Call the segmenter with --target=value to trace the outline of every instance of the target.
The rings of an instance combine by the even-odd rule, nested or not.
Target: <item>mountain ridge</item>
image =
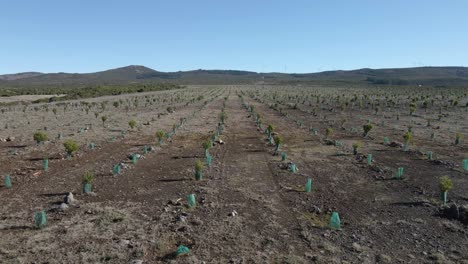
[[[0,75],[0,86],[14,86],[67,85],[84,85],[151,82],[169,82],[181,84],[227,84],[269,82],[267,83],[334,81],[374,84],[411,85],[417,84],[426,85],[468,85],[468,67],[456,66],[432,66],[405,68],[388,68],[376,69],[366,68],[351,70],[339,70],[310,73],[291,73],[271,72],[261,73],[252,71],[236,70],[208,70],[202,69],[186,71],[168,72],[158,71],[142,65],[131,65],[102,71],[87,73],[67,73],[63,72],[53,73],[28,72]]]

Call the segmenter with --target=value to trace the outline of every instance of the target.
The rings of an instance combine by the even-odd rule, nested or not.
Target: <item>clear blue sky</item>
[[[27,71],[56,72],[91,72],[134,64],[147,66],[160,71],[170,71],[200,69],[233,69],[272,72],[314,72],[326,70],[342,69],[429,66],[468,66],[468,1],[404,0],[380,1],[375,0],[269,1],[178,0],[166,1],[149,0],[145,1],[55,0],[36,1],[0,0],[0,74]]]

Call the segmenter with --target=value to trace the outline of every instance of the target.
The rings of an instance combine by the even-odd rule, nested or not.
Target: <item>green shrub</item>
[[[365,138],[372,129],[373,127],[373,125],[369,123],[363,126],[364,133]]]
[[[455,144],[458,145],[459,144],[462,137],[461,133],[456,133],[456,137]]]
[[[326,138],[330,137],[333,133],[333,129],[330,127],[326,129]]]
[[[86,171],[83,177],[83,184],[91,184],[94,180],[94,176],[91,172],[87,171]]]
[[[128,122],[130,128],[133,129],[137,124],[138,123],[134,120],[130,120],[129,123]]]
[[[101,119],[103,123],[103,127],[104,126],[106,121],[107,121],[107,116],[101,116]]]
[[[197,160],[195,164],[195,170],[198,171],[202,171],[204,166],[203,162],[199,160]]]
[[[210,149],[211,147],[211,141],[207,139],[206,141],[202,143],[202,147],[206,150]]]
[[[282,136],[278,135],[274,137],[274,141],[276,146],[278,146],[284,142],[284,140]]]
[[[275,130],[274,126],[270,124],[269,124],[267,128],[268,132],[271,133]]]
[[[447,176],[443,176],[442,178],[441,176],[439,183],[439,187],[442,192],[446,192],[453,188],[453,183],[451,179]]]
[[[354,142],[353,142],[352,146],[354,154],[356,155],[359,148],[360,149],[362,146],[362,142],[358,141]]]
[[[71,155],[79,149],[79,145],[73,140],[70,139],[70,140],[65,141],[63,145],[64,145],[65,148],[67,153]]]
[[[162,130],[157,130],[156,135],[157,139],[160,141],[164,138],[165,134]]]
[[[227,118],[227,114],[223,111],[222,113],[221,111],[219,118],[221,122],[222,123],[224,124]]]
[[[38,144],[48,140],[48,136],[45,132],[41,131],[38,131],[34,133],[33,138]]]
[[[411,142],[413,138],[412,133],[409,131],[408,131],[404,133],[403,137],[405,141],[406,144],[412,143]]]

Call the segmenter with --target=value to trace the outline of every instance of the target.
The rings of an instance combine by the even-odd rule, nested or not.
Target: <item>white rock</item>
[[[73,194],[70,192],[66,195],[65,199],[64,199],[66,204],[73,204],[76,200],[74,198]]]
[[[61,203],[59,209],[60,207],[60,210],[64,211],[70,207],[65,203]]]

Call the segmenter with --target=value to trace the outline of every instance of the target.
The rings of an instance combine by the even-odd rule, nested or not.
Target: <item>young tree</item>
[[[33,138],[36,142],[38,144],[40,144],[48,140],[48,136],[45,132],[39,131],[38,131],[34,133]]]

